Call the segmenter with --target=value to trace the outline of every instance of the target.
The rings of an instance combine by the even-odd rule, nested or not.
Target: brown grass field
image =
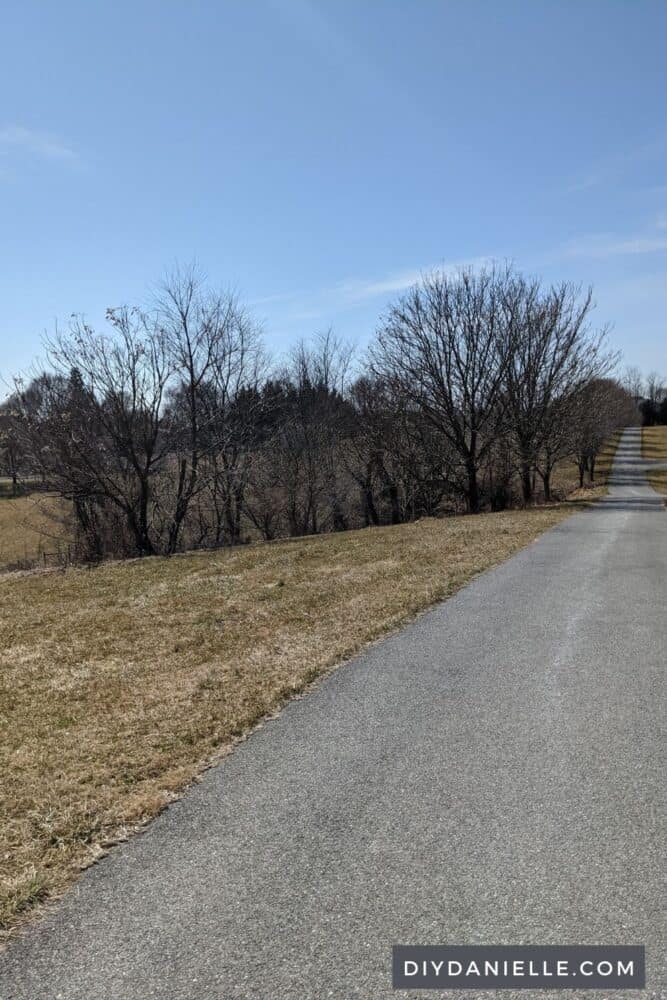
[[[63,526],[53,517],[60,502],[54,497],[37,493],[13,498],[5,493],[0,492],[0,572],[8,569],[29,567],[35,564],[41,564],[45,557],[48,562],[53,562],[67,547],[63,537]]]
[[[81,567],[0,573],[0,933],[8,933],[42,902],[55,897],[106,849],[154,816],[210,763],[281,704],[367,644],[403,624],[430,605],[454,593],[477,574],[502,561],[604,491],[600,486],[573,495],[573,502],[471,517],[465,516],[176,556],[104,564],[94,569]]]
[[[667,426],[655,426],[642,428],[642,456],[647,459],[663,461],[667,463]],[[667,495],[667,469],[649,471],[648,476],[650,484],[657,492]]]

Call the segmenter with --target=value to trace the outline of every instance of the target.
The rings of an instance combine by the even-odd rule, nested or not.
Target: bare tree
[[[582,293],[580,288],[567,283],[542,291],[539,281],[515,277],[508,285],[506,298],[508,345],[511,360],[506,375],[507,417],[517,450],[524,503],[530,503],[533,493],[532,474],[540,456],[553,458],[553,447],[559,419],[567,407],[568,399],[577,395],[583,386],[606,375],[617,362],[617,356],[605,350],[607,330],[593,332],[588,322],[592,306],[592,290]]]
[[[18,411],[16,399],[11,397],[0,406],[0,469],[2,473],[10,478],[12,486],[12,495],[16,496],[19,491],[19,480],[23,455]]]
[[[242,480],[239,476],[240,425],[238,398],[242,390],[257,383],[262,357],[258,330],[233,296],[208,289],[194,271],[175,271],[162,285],[157,299],[157,313],[174,373],[181,433],[174,438],[174,459],[177,464],[176,490],[168,532],[167,550],[172,553],[177,548],[181,531],[192,499],[207,484],[200,479],[200,464],[206,457],[214,491],[223,486],[227,521],[235,541],[239,538],[238,516],[231,513],[231,505],[235,500],[240,515]]]
[[[351,401],[355,410],[355,421],[346,449],[346,459],[349,471],[359,490],[364,524],[377,525],[389,519],[393,524],[423,516],[432,516],[439,510],[446,495],[459,490],[453,474],[454,461],[449,443],[416,408],[408,409],[401,397],[397,397],[388,386],[375,379],[363,375],[351,388]]]
[[[81,319],[74,319],[67,334],[59,332],[46,344],[53,374],[40,377],[29,387],[18,386],[18,397],[34,466],[41,468],[48,485],[73,503],[83,533],[89,533],[103,510],[110,508],[121,514],[137,555],[154,554],[157,542],[150,528],[151,481],[172,445],[164,424],[163,405],[172,370],[163,333],[155,323],[138,310],[120,309],[107,312],[112,335],[99,335]],[[98,556],[101,539],[96,537],[91,555]]]
[[[554,470],[558,464],[572,457],[574,449],[573,441],[576,434],[579,406],[579,396],[584,394],[585,390],[578,394],[571,394],[555,400],[551,403],[544,436],[535,463],[536,470],[542,481],[544,500],[548,503],[552,498],[552,478]]]
[[[614,379],[604,378],[592,381],[583,386],[578,396],[571,401],[571,420],[572,450],[576,458],[579,472],[579,485],[583,487],[586,472],[591,483],[595,481],[596,463],[601,450],[617,430],[637,422],[637,413],[632,396]]]
[[[342,530],[348,526],[347,503],[348,486],[343,444],[349,435],[354,412],[346,397],[347,377],[351,354],[350,349],[330,331],[316,339],[313,345],[299,344],[292,353],[289,362],[273,385],[272,392],[275,419],[268,438],[255,463],[252,488],[249,492],[246,505],[249,518],[266,536],[280,521],[291,535],[314,534],[324,530]],[[274,505],[274,511],[267,510],[267,505]]]
[[[647,375],[645,383],[646,393],[647,399],[655,406],[660,403],[665,390],[665,380],[658,372],[654,370]]]
[[[632,396],[636,403],[640,402],[644,394],[644,380],[640,369],[635,366],[628,366],[625,370],[621,381],[624,388]]]
[[[42,469],[51,487],[72,502],[81,532],[96,541],[89,546],[93,558],[123,548],[139,555],[176,552],[192,500],[208,483],[200,474],[203,463],[215,471],[223,455],[228,485],[239,490],[228,465],[233,455],[238,466],[240,394],[256,378],[261,353],[257,331],[233,297],[209,292],[190,271],[171,278],[151,312],[123,307],[108,310],[109,332],[100,335],[83,320],[75,318],[67,332],[58,331],[46,344],[52,373],[18,394],[35,464]],[[122,518],[123,531],[117,531],[117,517]]]
[[[479,469],[486,454],[503,431],[505,411],[504,382],[511,355],[511,344],[506,329],[504,305],[508,286],[513,280],[511,270],[494,268],[478,271],[462,270],[453,276],[443,272],[435,272],[427,276],[390,308],[381,325],[371,353],[372,371],[404,398],[406,406],[416,407],[449,444],[461,464],[464,475],[464,489],[468,510],[476,514],[480,510]]]

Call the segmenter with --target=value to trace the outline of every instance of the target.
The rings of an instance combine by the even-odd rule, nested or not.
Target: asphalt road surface
[[[620,446],[609,497],[563,523],[503,565],[485,574],[400,633],[370,648],[253,735],[147,829],[87,872],[54,911],[14,940],[0,957],[0,996],[5,1000],[146,1000],[150,998],[282,999],[425,996],[429,993],[392,993],[391,946],[395,943],[646,944],[648,976],[646,992],[567,992],[564,996],[667,998],[665,955],[665,666],[667,658],[667,511],[645,481],[637,430],[627,430]],[[554,993],[466,991],[448,996],[553,997]]]

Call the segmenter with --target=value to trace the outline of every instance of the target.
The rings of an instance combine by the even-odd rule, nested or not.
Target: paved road
[[[664,752],[667,544],[667,512],[645,482],[635,429],[624,435],[608,499],[562,524],[502,566],[486,574],[401,633],[371,648],[259,731],[148,829],[88,872],[58,908],[0,955],[0,996],[5,1000],[146,1000],[150,998],[259,998],[263,1000],[397,996],[389,989],[391,943],[647,943],[650,998],[667,998],[664,939]],[[461,991],[461,997],[496,995]]]

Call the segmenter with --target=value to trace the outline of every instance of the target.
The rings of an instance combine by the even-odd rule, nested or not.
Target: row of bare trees
[[[636,408],[627,390],[609,376],[617,360],[606,348],[606,332],[590,328],[591,296],[568,284],[547,288],[507,267],[427,275],[389,308],[363,361],[355,364],[350,350],[330,333],[298,346],[282,366],[270,365],[257,327],[233,295],[213,293],[190,272],[173,274],[150,309],[110,309],[107,332],[101,335],[81,319],[47,342],[48,368],[28,382],[19,381],[0,418],[0,439],[10,443],[12,476],[30,478],[63,498],[81,558],[172,553],[184,548],[235,544],[250,536],[272,538],[390,523],[467,508],[471,513],[534,501],[538,479],[544,499],[551,499],[554,468],[566,460],[577,461],[581,478],[594,475],[596,455],[614,428],[636,420]]]
[[[470,512],[480,511],[479,475],[486,458],[503,438],[509,437],[517,459],[524,503],[533,498],[533,470],[541,467],[547,492],[554,451],[560,422],[567,427],[576,422],[576,408],[587,405],[584,390],[607,376],[618,360],[605,349],[606,331],[592,332],[588,323],[593,297],[566,283],[545,291],[538,280],[530,280],[507,269],[492,268],[476,273],[463,271],[453,278],[440,272],[427,277],[391,308],[372,350],[373,368],[380,379],[395,387],[400,398],[426,418],[447,441],[465,475],[464,491]]]

